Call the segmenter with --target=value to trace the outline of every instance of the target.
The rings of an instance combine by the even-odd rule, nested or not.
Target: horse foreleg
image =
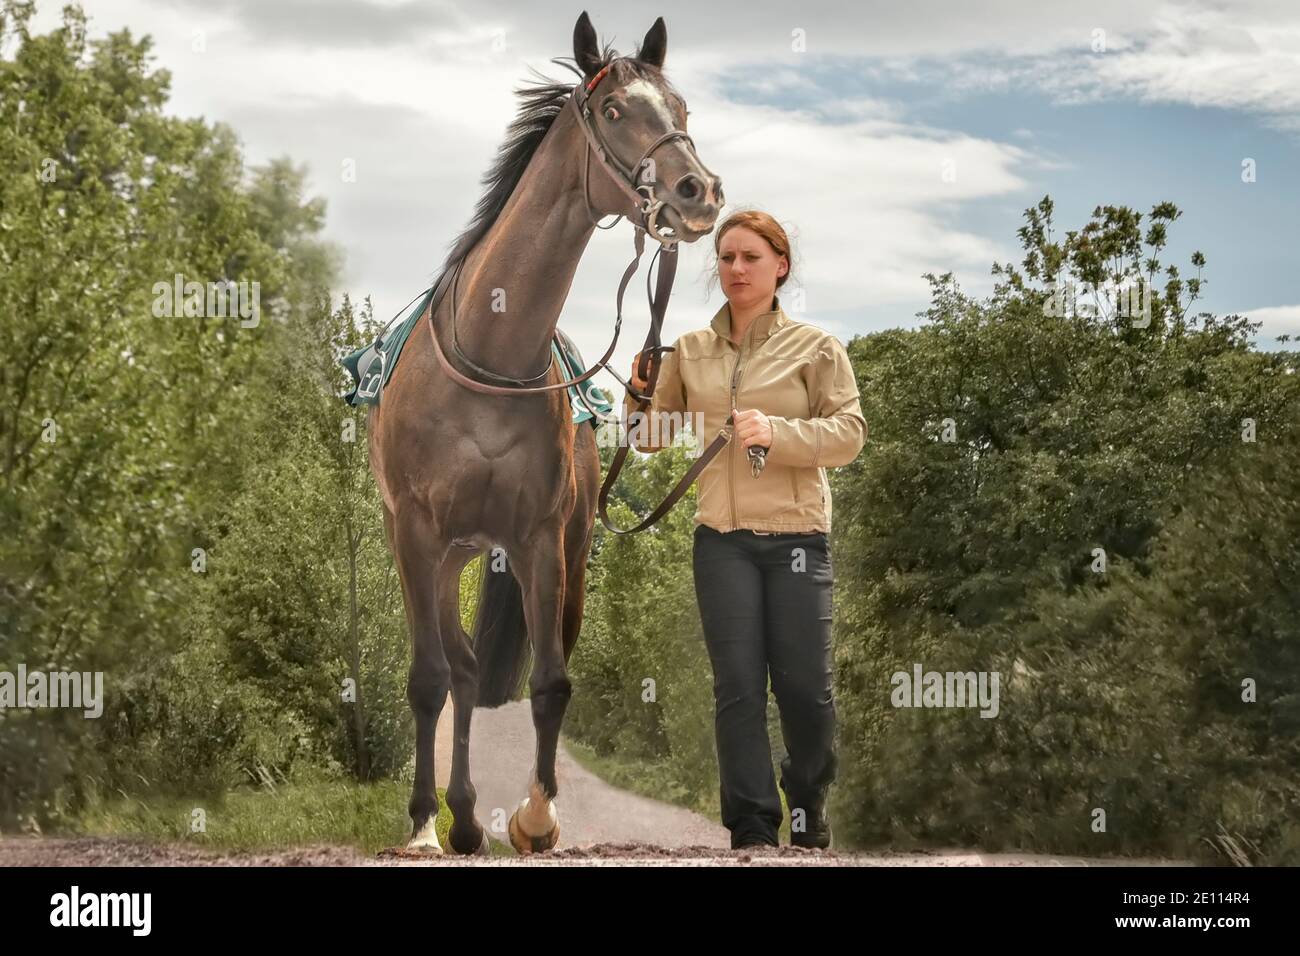
[[[563,618],[563,651],[565,662],[569,660],[580,634],[585,601],[585,578],[593,536],[600,479],[599,461],[591,428],[581,428],[575,443],[575,474],[577,478],[577,495],[574,509],[565,530],[564,547],[566,567]]]
[[[436,853],[443,852],[434,829],[439,806],[436,790],[434,764],[436,724],[447,697],[450,681],[450,669],[442,646],[439,625],[437,574],[448,548],[435,529],[423,522],[399,514],[393,524],[395,557],[401,579],[412,642],[412,661],[409,669],[407,695],[416,723],[416,760],[414,784],[408,808],[412,821],[412,833],[407,849]]]
[[[561,535],[544,537],[545,544],[516,563],[524,593],[525,614],[534,657],[530,681],[530,698],[536,735],[536,758],[528,794],[510,820],[509,830],[512,843],[520,853],[540,852],[554,848],[559,836],[559,820],[555,800],[558,790],[555,772],[555,760],[560,729],[572,688],[567,676],[562,637],[562,620],[565,586],[565,562]]]

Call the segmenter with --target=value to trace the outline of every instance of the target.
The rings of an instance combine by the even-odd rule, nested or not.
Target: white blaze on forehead
[[[651,106],[669,128],[675,127],[675,117],[662,91],[652,83],[642,78],[637,78],[625,87],[626,94],[631,99],[639,100]]]

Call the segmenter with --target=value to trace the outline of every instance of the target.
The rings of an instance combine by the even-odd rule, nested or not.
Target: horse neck
[[[469,359],[490,371],[516,378],[528,378],[539,373],[550,361],[551,340],[578,265],[594,229],[585,205],[582,180],[585,140],[570,106],[566,106],[547,132],[496,221],[467,255],[457,289],[457,339]],[[592,176],[606,175],[593,163]]]

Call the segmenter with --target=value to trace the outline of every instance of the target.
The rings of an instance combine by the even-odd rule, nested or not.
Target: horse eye
[[[604,114],[606,119],[612,122],[620,118],[620,114],[616,107],[612,106],[606,107]]]

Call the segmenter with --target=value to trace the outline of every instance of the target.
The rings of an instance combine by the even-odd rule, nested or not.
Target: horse
[[[521,105],[484,183],[472,221],[451,244],[422,334],[412,336],[367,423],[370,466],[382,499],[385,533],[400,577],[412,651],[406,692],[415,722],[415,777],[408,807],[412,828],[406,851],[443,854],[434,827],[439,808],[433,763],[436,726],[449,692],[453,703],[454,744],[446,799],[453,816],[448,842],[456,854],[487,854],[488,836],[476,820],[469,754],[472,709],[498,707],[520,694],[526,667],[536,741],[535,761],[525,796],[509,820],[510,843],[522,854],[553,849],[559,836],[555,763],[558,738],[572,686],[565,670],[582,626],[585,575],[600,481],[600,463],[594,429],[574,426],[560,370],[551,360],[551,340],[580,259],[602,217],[635,215],[660,243],[693,242],[712,230],[723,203],[720,179],[704,166],[685,132],[686,103],[662,73],[668,37],[660,16],[631,57],[601,45],[585,11],[573,29],[573,64],[554,58],[581,78],[576,85],[540,81],[517,91]],[[501,548],[509,564],[485,560],[472,636],[460,625],[460,573],[474,557]],[[464,387],[487,376],[497,384],[493,389]]]

